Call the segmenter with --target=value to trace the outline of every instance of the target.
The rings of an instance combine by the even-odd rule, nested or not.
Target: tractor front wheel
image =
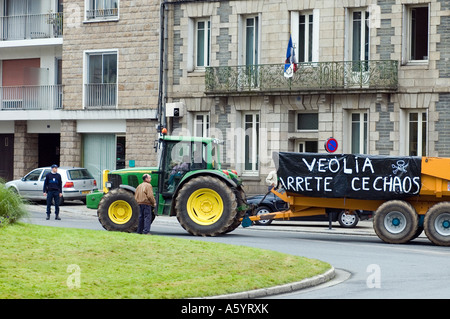
[[[136,231],[138,223],[139,207],[132,193],[124,189],[113,189],[104,195],[99,204],[98,210],[97,212],[100,223],[106,230],[111,231],[132,232]]]
[[[225,233],[234,222],[237,211],[237,202],[235,194],[227,184],[217,178],[209,176],[201,176],[188,181],[180,190],[177,195],[175,205],[177,217],[180,224],[185,230],[194,235],[207,236],[216,236]]]

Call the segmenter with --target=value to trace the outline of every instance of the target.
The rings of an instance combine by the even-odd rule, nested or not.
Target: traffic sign
[[[338,147],[338,143],[336,139],[331,137],[325,142],[325,149],[328,153],[332,153],[336,151]]]

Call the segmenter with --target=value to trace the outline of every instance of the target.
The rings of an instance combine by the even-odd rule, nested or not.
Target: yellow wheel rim
[[[109,206],[108,213],[110,220],[117,224],[124,224],[128,222],[131,218],[132,216],[132,208],[128,202],[122,200],[118,200],[116,201],[115,201]]]
[[[211,225],[218,221],[222,215],[223,211],[223,202],[221,197],[218,193],[213,190],[205,188],[202,188],[192,193],[189,198],[187,202],[187,211],[190,218],[196,223],[200,225]]]

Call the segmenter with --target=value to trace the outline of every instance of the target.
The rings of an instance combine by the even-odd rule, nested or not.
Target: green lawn
[[[0,228],[0,299],[17,298],[149,298],[155,299],[168,298],[182,298],[210,296],[267,287],[297,281],[323,273],[331,267],[328,263],[266,250],[161,236],[152,236],[124,233],[50,227],[18,223]]]

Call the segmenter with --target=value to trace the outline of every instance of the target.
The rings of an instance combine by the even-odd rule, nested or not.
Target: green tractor
[[[99,191],[88,194],[86,203],[88,208],[97,209],[99,221],[106,230],[114,231],[135,232],[138,224],[139,208],[134,196],[135,189],[142,181],[142,176],[147,173],[151,175],[151,180],[157,205],[155,215],[176,216],[182,227],[191,234],[203,236],[215,236],[230,232],[239,226],[248,208],[242,187],[242,183],[235,170],[222,170],[220,165],[219,140],[211,138],[187,137],[176,137],[162,135],[157,143],[160,150],[159,167],[146,167],[122,169],[103,173],[103,191]]]

